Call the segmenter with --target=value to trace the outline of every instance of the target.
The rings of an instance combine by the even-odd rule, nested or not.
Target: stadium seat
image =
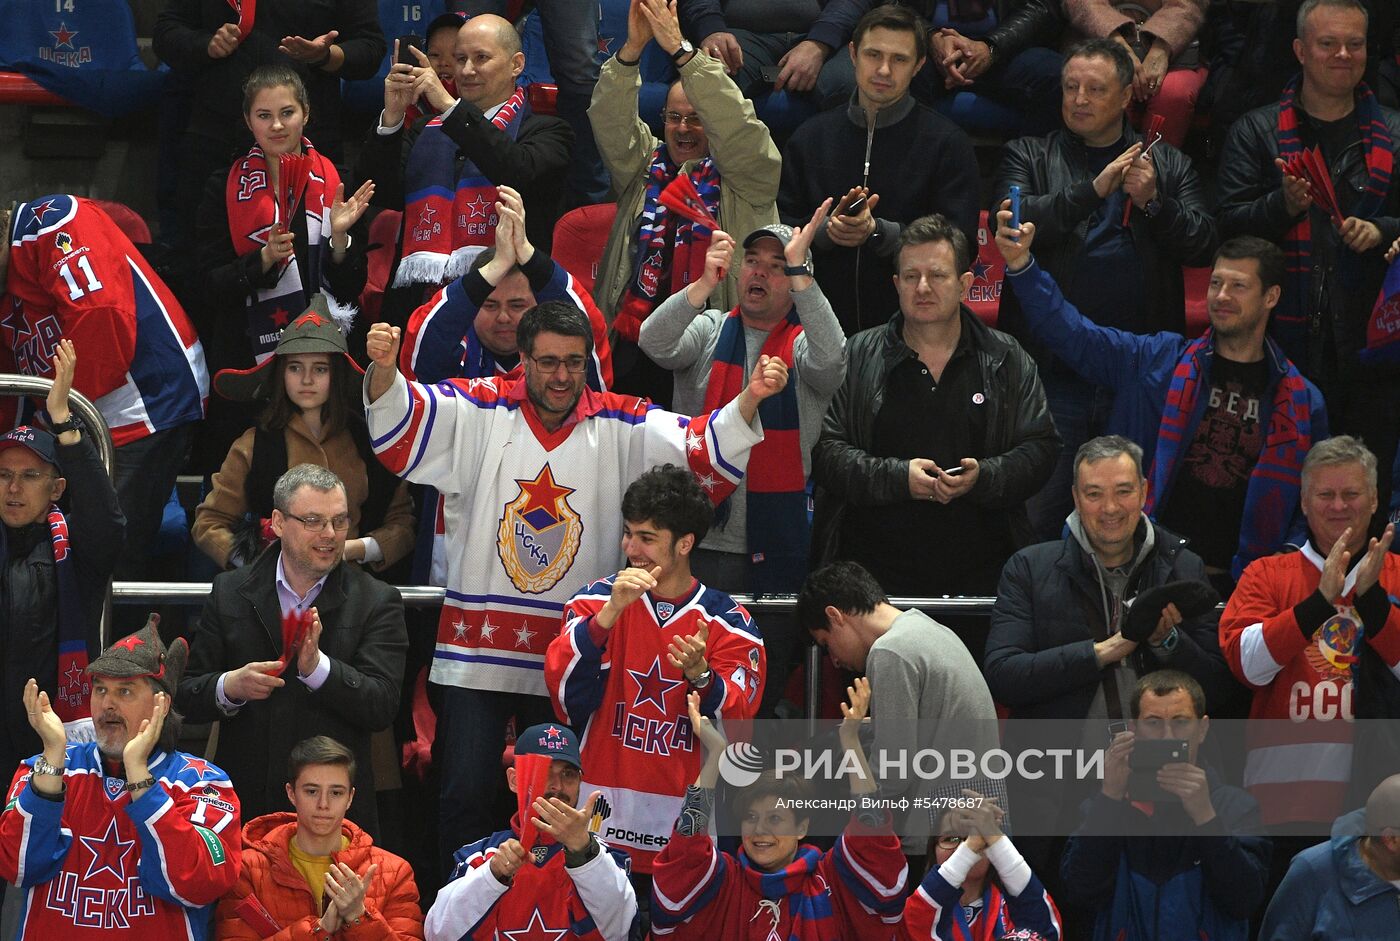
[[[527,86],[528,100],[532,111],[537,114],[550,115],[557,115],[557,107],[558,89],[557,85],[546,83],[532,83]]]
[[[129,207],[121,203],[105,200],[92,200],[96,205],[103,210],[131,241],[138,246],[152,244],[152,235],[147,223],[139,214]]]
[[[374,217],[369,226],[366,282],[360,297],[361,321],[371,323],[379,319],[384,293],[387,288],[390,270],[397,250],[402,212],[397,210],[384,210]]]
[[[617,208],[617,203],[606,203],[576,208],[564,214],[555,225],[552,254],[556,261],[576,278],[591,294],[597,277],[599,263],[611,229]]]
[[[1212,271],[1212,267],[1183,267],[1182,271],[1184,284],[1185,302],[1186,335],[1191,338],[1199,337],[1209,325],[1209,319],[1206,303],[1206,293]]]

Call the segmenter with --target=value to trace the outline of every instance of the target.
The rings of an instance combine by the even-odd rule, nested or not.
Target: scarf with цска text
[[[702,275],[711,235],[709,230],[671,212],[661,202],[661,193],[680,171],[671,161],[664,142],[653,153],[648,170],[632,278],[628,284],[612,326],[620,336],[635,343],[642,323],[665,298],[682,289]],[[690,175],[696,190],[711,218],[718,218],[720,178],[712,158],[707,156],[697,162]],[[669,283],[663,292],[663,282],[669,274]]]
[[[799,422],[797,383],[791,380],[783,390],[761,401],[758,410],[765,437],[751,452],[745,478],[747,545],[755,579],[763,584],[764,591],[798,591],[809,552],[809,530]],[[737,305],[722,322],[702,407],[708,412],[716,411],[744,391],[749,379],[746,363],[747,346],[743,319]],[[804,332],[795,307],[772,329],[759,354],[777,358],[792,367],[796,339]],[[723,527],[728,516],[728,499],[717,509],[715,526]]]
[[[1276,386],[1262,449],[1248,482],[1237,552],[1230,567],[1237,580],[1246,565],[1255,559],[1281,549],[1300,496],[1301,465],[1312,443],[1311,416],[1307,383],[1294,364],[1285,358],[1276,344],[1267,341],[1266,355],[1286,364]],[[1185,432],[1197,416],[1202,384],[1202,363],[1211,352],[1213,331],[1209,330],[1186,347],[1174,370],[1163,411],[1155,456],[1149,474],[1149,490],[1146,511],[1150,517],[1164,504],[1179,462],[1190,444]]]
[[[405,170],[401,257],[392,286],[444,284],[466,273],[477,254],[493,243],[498,219],[495,209],[497,190],[472,160],[465,160],[459,172],[455,168],[459,146],[444,130],[444,117],[430,119],[412,145]],[[514,141],[524,120],[531,114],[524,87],[518,87],[490,119],[491,124]]]
[[[282,329],[308,307],[307,285],[326,294],[329,308],[340,329],[347,331],[355,313],[332,295],[322,281],[324,253],[328,251],[331,233],[330,214],[340,179],[334,164],[317,152],[308,140],[302,138],[302,151],[310,160],[310,171],[302,201],[288,209],[289,218],[301,210],[305,215],[308,249],[304,260],[294,254],[282,263],[276,283],[270,288],[257,288],[247,302],[248,334],[255,360],[259,364],[274,354]],[[247,155],[233,164],[226,183],[226,203],[230,234],[236,254],[241,257],[266,245],[275,224],[291,230],[291,219],[280,219],[277,195],[272,188],[266,155],[256,144]]]
[[[52,504],[44,519],[50,535],[57,591],[58,652],[56,676],[51,686],[44,683],[42,688],[51,689],[51,706],[64,725],[69,741],[92,741],[94,736],[90,710],[91,683],[86,673],[89,657],[81,600],[66,517],[57,505]],[[6,527],[0,526],[0,561],[8,558],[8,533]]]
[[[1273,311],[1270,330],[1291,360],[1308,369],[1308,322],[1313,300],[1312,269],[1314,265],[1312,213],[1311,209],[1288,231],[1282,244],[1286,260],[1285,286],[1279,302]],[[1390,190],[1394,158],[1393,143],[1376,97],[1363,81],[1356,88],[1357,103],[1355,113],[1359,127],[1368,174],[1367,185],[1349,215],[1368,220],[1380,212]],[[1279,103],[1277,130],[1278,155],[1286,161],[1303,151],[1296,98],[1300,78],[1296,76],[1285,88]],[[1346,290],[1349,284],[1355,286],[1359,256],[1349,250],[1342,250],[1339,256],[1337,289]]]

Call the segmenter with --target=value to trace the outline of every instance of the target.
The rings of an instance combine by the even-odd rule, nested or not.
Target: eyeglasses
[[[301,516],[285,512],[286,517],[298,521],[310,532],[322,532],[328,523],[335,532],[343,532],[349,529],[350,522],[350,515],[342,514],[327,518],[315,515]]]
[[[43,480],[55,476],[50,473],[34,470],[28,470],[18,473],[8,470],[0,470],[0,487],[9,487],[13,481],[17,480],[23,485],[33,485]]]
[[[572,356],[564,358],[553,356],[538,357],[531,356],[527,357],[541,370],[548,375],[556,372],[562,363],[569,374],[582,374],[586,369],[588,359],[584,356]]]
[[[665,125],[703,129],[703,121],[698,114],[683,114],[675,111],[663,110],[661,114]]]
[[[956,850],[967,838],[960,835],[944,835],[938,837],[937,844],[939,848],[951,850]]]

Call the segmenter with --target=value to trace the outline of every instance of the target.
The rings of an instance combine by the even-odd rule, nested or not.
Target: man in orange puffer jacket
[[[344,817],[353,799],[354,756],[343,744],[323,735],[296,744],[289,757],[287,793],[296,813],[272,813],[250,821],[243,830],[242,873],[234,889],[218,903],[215,938],[286,941],[335,937],[352,941],[403,941],[423,938],[423,917],[411,868],[405,860],[374,846],[369,835]]]

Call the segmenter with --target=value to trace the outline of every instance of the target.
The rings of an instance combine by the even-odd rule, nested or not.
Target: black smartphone
[[[857,216],[863,211],[867,202],[867,195],[861,195],[847,206],[840,214],[844,216]]]
[[[762,82],[771,85],[775,85],[781,70],[780,67],[776,66],[763,66],[760,70],[760,77]]]
[[[411,33],[398,38],[398,63],[416,67],[420,64],[411,50],[415,48],[421,51],[425,51],[426,43],[422,36],[415,33]]]
[[[1129,779],[1129,795],[1135,801],[1174,801],[1180,798],[1161,788],[1156,779],[1157,772],[1164,764],[1189,761],[1189,744],[1186,740],[1174,739],[1145,739],[1138,737],[1134,742],[1132,751],[1129,757],[1130,774]]]

